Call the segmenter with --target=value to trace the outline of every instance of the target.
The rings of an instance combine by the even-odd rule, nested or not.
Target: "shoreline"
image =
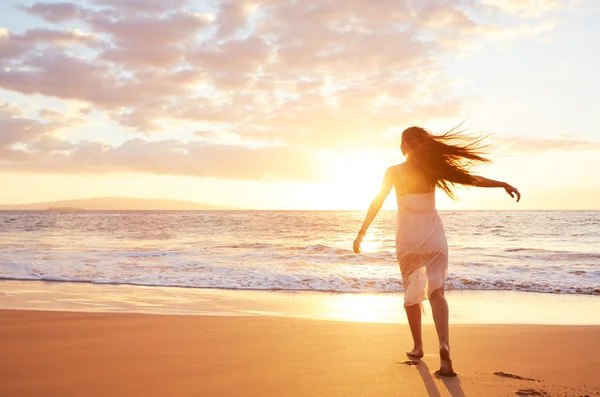
[[[364,294],[382,295],[401,294],[404,293],[400,291],[386,292],[382,291],[376,292],[351,292],[330,290],[312,289],[259,288],[243,287],[235,288],[207,286],[195,286],[168,284],[160,285],[145,283],[123,282],[97,282],[85,280],[51,278],[43,279],[12,277],[0,276],[0,283],[5,282],[30,282],[78,284],[84,284],[100,286],[125,286],[155,288],[159,289],[164,288],[189,289],[208,290],[241,291],[259,292],[304,293],[335,294],[359,295]],[[570,292],[560,289],[553,292],[547,291],[512,289],[514,290],[500,289],[478,289],[448,288],[451,286],[445,285],[446,292],[454,291],[457,292],[510,292],[573,296],[591,296],[600,297],[600,288],[594,290],[590,293],[578,292]],[[454,281],[448,278],[447,284]]]
[[[225,289],[138,286],[125,284],[101,284],[70,282],[0,280],[0,310],[33,310],[108,313],[133,313],[208,316],[258,316],[343,321],[406,324],[402,293],[335,293],[308,291],[237,290]],[[557,294],[513,291],[491,291],[451,290],[446,292],[451,312],[451,324],[516,324],[561,325],[600,325],[600,297],[595,295]],[[424,324],[432,324],[429,305],[425,302],[426,314],[423,318]]]
[[[214,211],[227,211],[238,212],[242,211],[249,212],[253,212],[257,211],[264,212],[365,212],[365,208],[351,209],[276,209],[254,208],[218,209],[125,209],[90,209],[80,208],[73,212],[81,211],[88,212],[130,211],[137,211],[141,212],[156,211],[165,212],[170,211],[191,212]],[[485,209],[448,209],[438,209],[437,212],[600,212],[600,208],[588,209],[526,209],[528,208],[520,209],[514,208],[483,210]],[[14,209],[0,208],[0,212],[25,212],[29,211],[36,212],[72,212],[68,210],[59,210],[49,211],[45,208],[37,209],[26,209],[28,208]],[[379,211],[397,212],[397,208],[383,208]]]

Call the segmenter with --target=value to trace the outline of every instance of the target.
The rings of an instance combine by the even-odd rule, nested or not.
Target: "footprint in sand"
[[[515,379],[531,381],[535,381],[539,382],[540,381],[535,379],[523,377],[516,375],[508,373],[502,372],[496,372],[493,374],[502,377]]]
[[[522,389],[515,392],[518,396],[545,396],[548,395],[544,392],[540,392],[536,390],[532,389]]]
[[[409,366],[416,366],[420,363],[419,362],[410,360],[402,362],[399,362],[399,364],[403,364]]]

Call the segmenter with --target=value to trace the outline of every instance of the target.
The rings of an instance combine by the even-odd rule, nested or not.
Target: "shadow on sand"
[[[415,358],[408,361],[398,363],[416,367],[422,379],[429,397],[442,397],[436,386],[433,376],[426,364],[420,359]],[[465,395],[460,384],[460,379],[457,377],[447,377],[435,375],[436,378],[441,379],[448,391],[452,397],[465,397]]]

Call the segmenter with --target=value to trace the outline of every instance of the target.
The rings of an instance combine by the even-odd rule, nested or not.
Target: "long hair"
[[[432,134],[423,128],[414,126],[406,129],[402,135],[402,143],[408,156],[409,161],[413,163],[452,199],[457,199],[454,191],[455,185],[471,185],[475,183],[471,170],[475,165],[490,163],[491,161],[482,150],[486,147],[481,143],[486,137],[475,137],[465,134],[463,130],[459,130],[460,125],[442,135],[438,136]]]

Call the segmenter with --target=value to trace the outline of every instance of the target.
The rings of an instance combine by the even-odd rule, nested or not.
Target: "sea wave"
[[[384,212],[379,215],[363,244],[363,255],[355,255],[352,250],[352,242],[364,214],[357,212],[129,212],[91,212],[84,214],[21,213],[0,211],[0,279],[9,279],[202,288],[243,289],[304,291],[402,293],[402,280],[395,257],[395,212]],[[448,289],[475,290],[509,290],[553,293],[600,294],[600,212],[579,213],[567,212],[536,213],[532,212],[443,212],[442,216],[450,246]]]
[[[238,290],[306,291],[336,293],[398,293],[403,292],[402,279],[393,277],[389,278],[357,277],[338,275],[332,275],[328,277],[317,277],[309,275],[288,275],[268,276],[263,279],[233,279],[224,277],[210,278],[199,278],[184,280],[167,279],[163,280],[154,280],[140,277],[120,280],[101,277],[94,278],[57,276],[49,275],[29,275],[27,276],[0,276],[0,280],[89,283],[96,284],[127,285],[158,287],[202,288]],[[573,285],[566,283],[547,282],[543,281],[533,282],[516,280],[472,278],[457,276],[447,278],[445,290],[469,290],[478,291],[491,290],[533,292],[559,294],[571,294],[600,295],[600,286],[592,283]]]

